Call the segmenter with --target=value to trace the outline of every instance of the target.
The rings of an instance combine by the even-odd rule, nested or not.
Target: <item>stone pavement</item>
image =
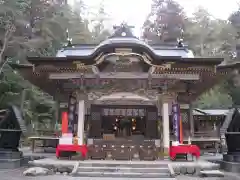
[[[83,164],[124,164],[122,165],[129,164],[138,164],[151,165],[155,164],[157,165],[166,164],[170,164],[173,166],[185,166],[190,167],[198,165],[198,166],[203,167],[207,167],[218,166],[214,163],[213,163],[203,160],[201,160],[193,162],[185,162],[187,161],[180,162],[167,160],[151,161],[124,161],[106,160],[86,160],[84,161],[80,161],[82,165]],[[46,158],[33,161],[32,163],[36,165],[46,164],[47,165],[60,165],[73,166],[79,161],[73,160],[58,160],[57,158],[53,157],[51,158]]]
[[[22,167],[21,169],[7,170],[0,170],[0,179],[3,180],[80,180],[78,179],[85,180],[112,180],[113,178],[105,178],[107,177],[99,178],[94,177],[92,178],[87,178],[83,177],[79,178],[80,177],[75,177],[60,175],[41,176],[37,177],[25,177],[21,174],[24,170]],[[223,178],[203,178],[188,176],[179,176],[175,179],[180,180],[240,180],[240,176],[234,175],[232,174],[231,176],[227,176]],[[139,179],[133,178],[124,178],[124,180],[151,180],[155,179],[158,180],[155,178],[149,178],[151,179],[145,178],[137,178]],[[116,180],[123,180],[123,178],[115,178],[113,179]],[[169,179],[164,179],[167,180]],[[163,178],[162,180],[164,180]]]
[[[131,166],[140,167],[154,167],[152,166],[159,167],[165,165],[170,165],[173,170],[178,174],[184,173],[185,174],[188,172],[195,172],[199,170],[217,170],[219,169],[219,165],[214,163],[208,162],[204,160],[200,160],[195,162],[175,162],[166,160],[154,161],[126,161],[102,160],[87,160],[83,161],[65,160],[59,160],[55,158],[44,158],[46,159],[42,159],[36,160],[31,162],[32,165],[42,167],[59,167],[57,166],[66,167],[72,167],[78,162],[79,162],[81,167],[86,166],[107,166],[105,167],[112,166],[124,166],[133,167]]]

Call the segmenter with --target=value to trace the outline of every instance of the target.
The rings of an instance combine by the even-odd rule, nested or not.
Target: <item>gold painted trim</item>
[[[176,63],[175,62],[171,62],[160,65],[158,65],[152,64],[152,60],[149,56],[148,54],[144,53],[143,58],[144,62],[145,62],[154,67],[155,67],[156,71],[160,69],[161,70],[171,69],[172,64]]]
[[[145,52],[144,55],[139,54],[135,53],[125,52],[118,52],[116,53],[110,53],[102,56],[98,58],[95,59],[96,63],[93,65],[97,65],[103,62],[105,59],[106,58],[110,56],[115,56],[124,57],[128,56],[133,57],[131,56],[139,57],[146,63],[150,65],[151,66],[155,67],[159,69],[169,69],[171,68],[171,64],[175,63],[174,62],[168,63],[161,65],[156,65],[152,64],[152,60]]]
[[[78,70],[82,69],[80,70],[85,69],[87,69],[87,66],[83,63],[75,61],[75,62],[72,63],[76,65],[76,69]]]
[[[94,60],[96,63],[95,64],[103,57],[103,53],[100,53]]]
[[[132,53],[132,49],[130,48],[115,48],[115,53]]]

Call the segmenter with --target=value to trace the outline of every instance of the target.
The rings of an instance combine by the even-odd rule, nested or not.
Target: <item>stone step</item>
[[[123,178],[172,178],[169,172],[163,173],[151,173],[129,172],[107,172],[95,171],[93,172],[78,172],[72,175],[72,176],[77,177],[108,177],[115,178],[119,177]]]
[[[155,164],[156,165],[152,167],[148,167],[152,165],[153,164],[141,164],[133,163],[135,164],[128,163],[120,164],[122,163],[115,164],[118,162],[100,164],[98,165],[94,163],[82,163],[78,162],[75,166],[73,172],[72,170],[72,174],[73,176],[82,177],[111,177],[118,178],[116,177],[137,178],[169,178],[173,177],[174,174],[167,164]],[[141,165],[140,167],[138,166]]]
[[[117,162],[119,161],[112,161],[115,163],[110,163],[102,161],[99,163],[93,163],[89,162],[89,163],[85,161],[84,163],[79,162],[79,167],[123,167],[140,168],[168,168],[168,165],[165,163],[162,164],[158,163],[154,163],[154,161],[151,163],[138,163],[142,161],[126,161],[123,163]]]
[[[199,176],[204,177],[224,177],[224,173],[218,170],[208,170],[204,171],[201,171],[199,172]]]
[[[91,167],[83,166],[78,168],[78,171],[83,172],[92,172],[98,170],[96,171],[103,172],[126,172],[143,173],[156,173],[154,172],[161,173],[169,173],[169,171],[168,167],[160,167],[146,168],[130,167],[104,167],[106,166],[99,167]]]

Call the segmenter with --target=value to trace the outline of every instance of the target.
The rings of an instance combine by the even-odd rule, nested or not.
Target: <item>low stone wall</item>
[[[220,166],[220,165],[217,164],[204,161],[197,161],[195,162],[173,162],[171,165],[174,171],[175,175],[199,175],[200,171],[213,170],[219,170]]]

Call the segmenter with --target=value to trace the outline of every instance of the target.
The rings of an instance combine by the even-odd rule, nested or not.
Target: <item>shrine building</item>
[[[68,129],[69,133],[75,133],[79,138],[79,144],[87,144],[93,148],[90,152],[90,158],[96,157],[104,159],[108,156],[118,159],[132,159],[138,151],[141,159],[156,159],[156,155],[159,151],[167,152],[170,145],[170,140],[174,140],[173,131],[172,110],[173,104],[179,104],[182,124],[183,138],[194,137],[194,124],[192,110],[192,102],[196,100],[199,96],[227,77],[232,75],[233,70],[222,65],[224,58],[205,58],[194,57],[193,52],[186,47],[181,42],[174,44],[147,44],[135,37],[127,26],[123,25],[117,28],[113,35],[104,41],[97,45],[82,44],[76,45],[69,43],[69,45],[58,51],[55,57],[28,57],[29,64],[11,64],[14,69],[18,70],[23,77],[46,92],[53,96],[56,101],[60,103],[66,103],[69,105],[61,108],[63,112],[65,107],[68,112]]]

